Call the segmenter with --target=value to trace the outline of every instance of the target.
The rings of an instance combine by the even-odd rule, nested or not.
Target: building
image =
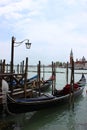
[[[78,60],[77,58],[75,62],[74,60],[74,68],[77,69],[87,69],[87,61],[84,56],[82,58]],[[72,63],[72,59],[74,59],[73,54],[73,52],[71,48],[70,57],[70,62],[69,67],[71,67]]]

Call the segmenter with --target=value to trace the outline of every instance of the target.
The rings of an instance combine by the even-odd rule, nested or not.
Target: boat
[[[52,84],[52,80],[55,80],[51,78],[53,77],[52,76],[46,80],[40,80],[40,85],[38,79],[38,75],[36,75],[32,77],[28,79],[27,78],[26,86],[27,84],[27,89],[32,89],[38,91],[39,91],[39,90],[43,92],[44,91],[48,90]],[[13,79],[12,85],[14,90],[18,90],[16,89],[20,90],[18,89],[19,87],[21,91],[22,88],[23,90],[24,83],[25,81],[24,80],[20,80],[19,84],[16,84],[18,83],[14,80]],[[8,83],[10,86],[10,81]]]
[[[40,88],[38,85],[34,86],[33,87],[34,90],[39,91],[39,88],[41,92],[47,91],[50,87],[52,84],[52,80],[48,80],[43,82],[42,82],[40,86]]]
[[[65,87],[67,88],[66,86],[70,86],[70,84],[69,84],[65,86],[62,90],[56,90],[58,92],[53,94],[54,95],[50,94],[46,94],[42,93],[38,96],[31,98],[21,98],[13,99],[8,93],[7,96],[7,101],[5,107],[5,112],[10,113],[18,114],[19,113],[24,113],[29,112],[36,111],[49,108],[52,107],[59,106],[61,104],[63,105],[65,103],[69,103],[70,99],[70,98],[74,97],[74,99],[78,99],[76,98],[79,97],[82,93],[84,89],[84,86],[81,87],[80,85],[80,88],[78,84],[75,84],[75,87],[74,92],[63,93],[61,93],[61,91],[64,92],[63,91]],[[0,109],[1,111],[1,107]]]
[[[82,72],[82,76],[81,79],[76,83],[80,86],[85,86],[86,84],[86,79],[83,73]]]
[[[38,74],[28,79],[27,80],[27,84],[29,81],[29,83],[34,81],[35,80],[39,79],[38,78]]]
[[[55,77],[54,72],[47,80],[43,80],[43,77],[42,80],[38,81],[38,75],[37,75],[33,77],[28,80],[27,79],[27,84],[28,88],[38,91],[40,90],[42,92],[48,90],[52,84],[52,81],[55,80]]]
[[[29,88],[37,91],[41,90],[39,91],[43,92],[49,89],[52,84],[52,80],[54,79],[46,79],[48,80],[43,80],[37,81],[39,80],[34,80],[31,82],[27,82],[27,88]]]
[[[25,82],[25,80],[23,79],[18,79],[18,80],[19,84],[17,84],[17,80],[16,82],[17,78],[16,80],[14,78],[12,82],[11,82],[9,78],[7,81],[9,85],[12,85],[13,87],[17,87],[20,83],[20,86],[23,86]],[[32,76],[31,78],[27,79],[27,82],[26,80],[27,84],[31,83],[36,80],[38,79],[38,75],[36,75]]]
[[[49,89],[52,84],[52,80],[50,79],[47,80],[42,83],[41,82],[39,87],[39,83],[37,86],[33,86],[33,84],[31,84],[27,85],[26,91],[26,95],[31,98],[32,96],[32,91],[36,90],[34,91],[39,92],[45,92]],[[17,87],[13,87],[13,91],[12,94],[10,90],[9,89],[9,94],[12,95],[13,98],[20,98],[24,97],[25,93],[24,92],[24,88],[21,86],[22,87],[18,86]],[[3,96],[2,92],[0,90],[0,106],[2,104],[2,100]]]

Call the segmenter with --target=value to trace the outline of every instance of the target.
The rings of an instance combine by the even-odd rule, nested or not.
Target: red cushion
[[[64,94],[66,94],[70,93],[71,88],[70,84],[67,84],[63,89]],[[79,87],[78,84],[74,84],[74,88],[75,90]]]

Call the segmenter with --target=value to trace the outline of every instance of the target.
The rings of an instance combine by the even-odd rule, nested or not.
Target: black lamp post
[[[13,74],[13,68],[14,56],[14,47],[15,47],[19,46],[26,41],[27,41],[25,44],[27,49],[30,49],[31,45],[31,43],[29,43],[29,39],[24,39],[24,40],[20,42],[16,42],[16,38],[13,36],[12,35],[12,40],[11,53],[11,74]],[[16,46],[14,46],[14,45],[15,45]]]

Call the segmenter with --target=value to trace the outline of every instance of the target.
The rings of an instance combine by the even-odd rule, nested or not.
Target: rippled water
[[[0,130],[87,130],[87,98],[86,91],[87,87],[85,87],[84,91],[80,98],[77,99],[74,104],[74,109],[70,108],[68,104],[60,106],[53,108],[51,108],[43,110],[36,112],[32,112],[24,114],[17,115],[13,116],[4,116],[0,117]],[[57,88],[59,88],[63,87],[66,82],[65,73],[57,73],[57,80],[56,84]],[[75,81],[78,81],[81,76],[81,74],[75,74]],[[58,69],[57,71],[65,72],[65,69]],[[49,77],[50,74],[46,75],[45,73],[45,75]],[[79,72],[81,72],[80,70]],[[85,75],[86,77],[86,74]]]

